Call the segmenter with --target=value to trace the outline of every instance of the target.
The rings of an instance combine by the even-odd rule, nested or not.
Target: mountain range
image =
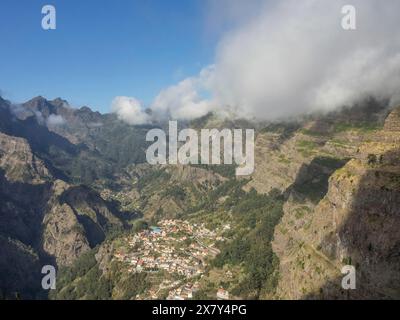
[[[227,234],[230,241],[218,244],[220,254],[209,265],[206,274],[201,281],[204,285],[198,298],[213,298],[212,291],[223,285],[239,299],[333,299],[400,298],[400,236],[398,232],[400,209],[400,108],[389,108],[387,102],[370,98],[359,104],[328,113],[306,115],[296,120],[255,123],[243,120],[223,119],[212,113],[184,125],[197,129],[204,128],[256,128],[255,171],[250,177],[236,178],[233,165],[212,166],[198,165],[150,165],[146,163],[146,133],[150,128],[165,127],[165,123],[137,126],[128,125],[113,114],[100,114],[87,107],[73,108],[63,99],[48,100],[38,96],[25,103],[16,105],[0,97],[0,295],[5,298],[45,299],[49,298],[104,299],[132,299],[155,279],[127,278],[111,261],[118,241],[149,224],[156,224],[163,219],[179,219],[204,222],[211,226],[229,222],[233,226]],[[56,265],[60,276],[56,292],[50,294],[41,289],[41,267],[46,264]],[[357,269],[357,290],[345,291],[341,286],[341,267],[350,264]],[[219,277],[227,269],[232,270],[232,280]]]

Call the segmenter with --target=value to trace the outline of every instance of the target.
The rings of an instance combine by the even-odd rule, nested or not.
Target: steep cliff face
[[[42,214],[39,209],[46,200],[50,186],[51,175],[41,159],[35,156],[26,140],[0,133],[0,197],[1,201],[0,212],[0,233],[20,240],[27,245],[34,246],[39,233]]]
[[[323,199],[315,206],[309,204],[302,208],[293,196],[287,202],[283,219],[276,229],[273,247],[280,260],[280,270],[281,278],[278,285],[276,298],[336,298],[340,299],[387,298],[400,298],[400,276],[398,272],[400,265],[400,234],[396,231],[400,226],[400,163],[399,159],[400,145],[400,122],[399,109],[395,109],[387,118],[384,129],[373,134],[358,149],[351,160],[342,168],[334,172],[329,179],[328,191]],[[357,282],[357,290],[346,291],[341,288],[342,275],[341,268],[349,263],[356,268]]]
[[[43,232],[41,236],[42,247],[44,252],[53,257],[58,265],[69,265],[81,254],[91,249],[90,248],[89,242],[85,234],[85,230],[78,220],[73,208],[67,204],[59,201],[59,198],[70,188],[65,182],[57,180],[52,186],[50,191],[51,195],[45,206],[45,210],[42,224]]]
[[[5,171],[5,176],[9,181],[18,182],[26,182],[34,184],[43,183],[43,182],[52,178],[44,163],[37,157],[33,154],[28,142],[24,139],[6,135],[0,132],[0,168]]]
[[[0,219],[2,223],[0,229],[5,234],[11,235],[36,248],[40,248],[39,238],[43,238],[43,251],[56,258],[58,264],[67,264],[72,262],[80,253],[101,242],[105,237],[106,231],[112,227],[122,227],[122,223],[110,206],[96,193],[87,187],[73,186],[61,180],[54,180],[43,161],[33,153],[29,144],[25,139],[11,136],[0,133],[0,195],[2,199],[1,215]],[[42,219],[44,230],[41,224]]]
[[[56,180],[53,184],[50,190],[50,196],[47,202],[44,206],[44,212],[41,241],[44,252],[49,255],[55,258],[57,265],[70,265],[83,253],[94,247],[105,239],[107,231],[117,227],[122,229],[123,224],[111,207],[95,192],[87,187],[77,186],[71,186],[60,180]]]

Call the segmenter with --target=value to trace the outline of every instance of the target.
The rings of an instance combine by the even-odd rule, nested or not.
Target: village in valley
[[[163,297],[172,300],[192,299],[194,295],[200,288],[200,280],[203,276],[209,261],[215,257],[220,251],[216,248],[216,241],[224,242],[223,232],[230,229],[229,223],[212,231],[206,228],[204,224],[191,223],[181,220],[161,220],[157,225],[125,237],[123,246],[115,251],[113,259],[124,265],[127,273],[140,273],[145,272],[154,275],[160,274],[164,275],[159,282],[145,293],[137,296],[136,299],[159,299]],[[215,294],[217,299],[229,299],[229,293],[223,288],[219,288]]]

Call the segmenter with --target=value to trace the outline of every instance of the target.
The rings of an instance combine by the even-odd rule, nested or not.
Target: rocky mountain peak
[[[32,184],[41,183],[50,178],[51,176],[44,164],[44,163],[33,154],[30,146],[26,140],[21,138],[10,136],[0,133],[0,169],[3,169],[7,178],[11,181],[27,182]]]
[[[38,112],[46,119],[52,115],[60,115],[65,116],[70,114],[72,110],[67,101],[60,98],[57,98],[53,100],[48,100],[42,96],[38,96],[22,104],[22,107],[27,109],[36,113]]]
[[[26,108],[35,112],[39,112],[46,118],[50,116],[52,114],[58,114],[59,112],[59,106],[53,104],[41,96],[38,96],[22,104],[22,106]]]
[[[70,108],[70,106],[68,102],[68,101],[65,100],[59,97],[49,102],[52,103],[50,104],[57,106],[57,107]]]

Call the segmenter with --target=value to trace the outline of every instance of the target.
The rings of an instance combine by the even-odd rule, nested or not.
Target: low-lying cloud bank
[[[270,1],[261,1],[257,9],[259,13],[248,20],[242,21],[240,25],[223,36],[216,50],[215,64],[204,68],[198,76],[186,79],[177,84],[162,90],[151,105],[152,117],[143,112],[143,107],[133,98],[117,97],[113,104],[113,110],[122,119],[132,124],[146,123],[163,116],[175,119],[192,119],[206,114],[211,111],[228,113],[237,117],[262,120],[270,120],[319,110],[328,111],[346,105],[350,105],[368,96],[374,96],[378,98],[389,98],[393,104],[400,102],[400,37],[398,36],[400,4],[399,0],[354,0],[350,1],[338,0],[327,1],[321,0],[292,0]],[[342,6],[352,4],[356,9],[357,29],[345,31],[342,27]],[[205,91],[208,98],[204,98]]]

